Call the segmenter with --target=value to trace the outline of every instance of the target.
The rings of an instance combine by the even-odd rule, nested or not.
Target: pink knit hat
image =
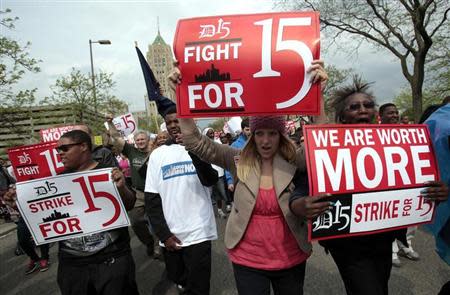
[[[250,129],[252,133],[259,129],[273,129],[278,130],[281,134],[285,134],[286,132],[285,121],[284,116],[256,116],[254,117],[250,117],[249,120]]]

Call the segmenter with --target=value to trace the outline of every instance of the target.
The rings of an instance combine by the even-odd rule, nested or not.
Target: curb
[[[17,227],[15,223],[2,223],[4,224],[0,224],[0,237],[5,235],[15,230],[16,230]]]

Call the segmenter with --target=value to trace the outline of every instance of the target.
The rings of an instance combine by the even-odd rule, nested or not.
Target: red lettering
[[[379,207],[379,203],[375,202],[371,204],[371,215],[370,219],[373,220],[378,220],[378,212],[380,208]]]
[[[41,231],[42,236],[45,238],[48,236],[47,233],[52,230],[50,229],[51,223],[44,223],[39,225],[39,228]]]
[[[398,209],[400,201],[398,200],[391,201],[373,202],[371,203],[357,204],[355,208],[355,222],[359,222],[364,221],[364,222],[397,218],[398,216]],[[363,206],[365,210],[362,212]]]
[[[67,221],[70,233],[75,231],[74,228],[79,231],[82,231],[80,225],[80,220],[76,218],[68,218]]]
[[[356,217],[354,219],[355,222],[358,223],[362,220],[362,214],[360,210],[361,208],[362,210],[362,206],[361,204],[357,204],[355,208],[355,213]]]
[[[55,202],[57,206],[58,207],[64,206],[68,205],[64,202],[65,200],[65,198],[57,198],[56,200],[55,198]]]
[[[44,223],[40,225],[39,226],[40,229],[43,237],[46,238],[48,237],[48,232],[52,232],[57,235],[62,235],[67,233],[68,232],[72,233],[75,232],[82,232],[82,230],[80,226],[80,220],[77,218],[72,218],[57,220],[48,223]]]
[[[370,208],[370,203],[366,203],[364,204],[363,205],[365,209],[365,213],[364,214],[365,218],[364,221],[366,222],[369,220],[367,219],[369,214],[368,215],[369,206]]]
[[[52,200],[45,200],[44,203],[47,210],[50,209],[54,209]]]
[[[393,203],[392,214],[392,218],[397,218],[398,216],[398,209],[400,201],[398,200],[394,200]]]
[[[382,217],[382,219],[387,219],[391,218],[391,208],[392,202],[390,201],[384,203],[384,213]]]
[[[35,207],[37,206],[33,203],[29,205],[29,207],[32,213],[34,213],[38,212],[38,208]]]
[[[67,196],[55,198],[48,200],[36,202],[29,205],[29,207],[32,213],[35,213],[39,211],[49,210],[74,204],[72,200],[70,195],[68,196]]]
[[[58,235],[66,233],[67,227],[64,221],[58,220],[53,223],[53,229]]]

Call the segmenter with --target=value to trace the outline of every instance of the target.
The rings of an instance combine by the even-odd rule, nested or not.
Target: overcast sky
[[[11,0],[0,0],[1,10],[8,8],[12,10],[11,16],[16,16],[20,18],[16,23],[16,28],[12,31],[2,30],[1,34],[9,35],[22,44],[28,41],[32,43],[30,51],[32,57],[42,60],[40,64],[41,72],[37,74],[27,74],[18,86],[27,89],[38,88],[37,97],[42,98],[51,94],[50,85],[54,84],[57,77],[70,73],[72,66],[90,74],[89,40],[110,39],[113,45],[93,44],[94,69],[114,73],[113,79],[117,82],[115,94],[128,103],[132,111],[145,110],[144,103],[145,86],[142,74],[134,48],[134,40],[138,41],[139,46],[145,55],[148,46],[155,39],[157,32],[157,17],[159,17],[161,35],[168,44],[172,45],[177,19],[201,16],[267,12],[274,11],[272,1],[264,0],[230,0],[224,1],[200,0],[168,0],[164,1],[138,0],[117,1],[113,0],[79,0],[75,1],[65,0],[50,1],[38,0],[31,1]],[[373,88],[379,104],[389,101],[407,84],[400,71],[400,64],[386,51],[375,52],[371,48],[362,46],[358,56],[349,58],[335,50],[330,50],[321,56],[325,62],[343,68],[353,68],[367,80],[376,82]],[[322,40],[322,44],[326,44],[326,40]]]

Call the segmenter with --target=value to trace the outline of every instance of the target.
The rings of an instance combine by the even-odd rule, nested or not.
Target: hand
[[[324,61],[322,60],[313,60],[311,66],[307,71],[307,73],[311,73],[311,77],[310,82],[312,83],[321,82],[321,90],[323,91],[325,88],[327,83],[328,77],[328,76],[324,68]]]
[[[174,63],[174,67],[173,69],[168,76],[169,85],[172,91],[176,91],[176,89],[177,85],[181,83],[182,75],[181,77],[181,72],[178,66],[179,65],[178,61],[175,61]]]
[[[177,134],[175,138],[175,142],[178,144],[183,145],[183,134],[181,133],[177,133]]]
[[[3,196],[3,200],[5,203],[6,204],[12,208],[17,209],[17,202],[16,204],[17,197],[16,190],[14,186],[8,189]]]
[[[113,168],[111,175],[112,180],[115,182],[118,189],[125,187],[126,183],[125,178],[122,172],[117,168]]]
[[[113,118],[114,118],[112,114],[108,113],[105,115],[105,118],[106,122],[111,122],[112,124]]]
[[[181,242],[174,234],[164,241],[164,244],[166,248],[166,250],[171,251],[176,251],[181,249]]]
[[[321,200],[332,195],[328,194],[322,194],[315,196],[308,196],[299,198],[293,201],[291,205],[291,209],[294,214],[308,219],[312,219],[322,214],[328,210],[332,210],[332,203],[327,201],[318,202]]]
[[[231,192],[234,192],[234,185],[233,184],[229,184],[228,186],[228,190]]]
[[[427,200],[434,201],[440,201],[438,202],[446,201],[448,197],[449,191],[449,189],[446,184],[441,181],[429,181],[424,184],[430,187],[424,189],[420,191],[421,195]]]

